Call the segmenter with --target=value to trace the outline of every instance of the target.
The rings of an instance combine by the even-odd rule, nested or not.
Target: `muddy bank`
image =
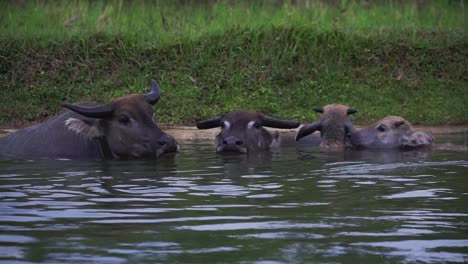
[[[199,130],[195,127],[181,126],[162,126],[161,128],[167,133],[175,138],[179,142],[195,143],[206,142],[213,142],[213,140],[219,131],[219,128],[210,129],[204,130]],[[412,126],[416,129],[425,131],[431,134],[436,137],[441,135],[460,134],[468,134],[468,124],[466,125],[448,126]],[[285,135],[294,136],[299,129],[300,128],[295,129],[279,130],[280,134]],[[4,136],[17,130],[13,129],[0,129],[0,137]],[[356,126],[357,130],[363,128],[363,126]],[[270,131],[275,131],[275,129],[270,129],[266,128]]]

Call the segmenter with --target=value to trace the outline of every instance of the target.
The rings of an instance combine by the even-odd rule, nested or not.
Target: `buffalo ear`
[[[351,121],[350,120],[346,120],[348,121],[345,121],[344,126],[345,124],[345,131],[347,135],[350,135],[356,132],[356,130],[353,125]]]
[[[299,127],[300,123],[299,122],[284,120],[276,119],[271,117],[265,116],[260,117],[262,127],[263,126],[274,128],[286,129],[290,129]]]
[[[148,93],[144,95],[144,97],[149,104],[153,105],[159,100],[160,96],[160,89],[158,84],[153,78],[151,81],[152,87],[151,91]]]
[[[321,130],[321,122],[320,120],[313,123],[305,125],[300,129],[296,135],[295,140],[296,141],[297,141],[304,137],[309,135],[318,130]]]
[[[196,127],[199,129],[209,129],[213,128],[220,127],[222,118],[222,116],[203,121],[198,122],[196,123]]]
[[[396,127],[398,127],[404,124],[406,122],[402,120],[398,120],[398,121],[393,122],[393,125]]]
[[[324,111],[323,107],[316,107],[318,108],[313,108],[314,111],[319,113],[323,113]]]
[[[109,104],[99,105],[101,106],[89,107],[81,106],[70,104],[63,104],[63,106],[77,113],[87,117],[94,118],[103,118],[111,116],[113,111],[113,107]]]
[[[352,108],[348,108],[347,111],[347,115],[349,115],[357,113],[357,110]]]
[[[97,119],[96,121],[83,120],[75,118],[68,118],[65,122],[65,127],[69,130],[74,132],[77,134],[84,135],[85,137],[94,138],[98,138],[104,135],[102,133],[98,128],[98,123]]]

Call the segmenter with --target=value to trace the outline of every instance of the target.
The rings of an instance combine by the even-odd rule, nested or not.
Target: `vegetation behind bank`
[[[464,1],[434,2],[394,5],[392,1],[370,5],[366,2],[346,1],[325,5],[318,1],[298,1],[293,6],[287,1],[229,2],[211,0],[201,4],[197,1],[143,1],[130,3],[125,1],[71,2],[37,2],[23,6],[2,2],[1,13],[3,28],[0,34],[0,127],[16,127],[47,118],[59,112],[63,102],[95,101],[104,103],[114,97],[148,90],[150,77],[159,80],[163,95],[156,108],[160,123],[192,125],[195,121],[237,109],[249,109],[262,112],[272,116],[310,122],[318,117],[311,108],[331,103],[341,103],[359,109],[353,121],[358,124],[367,124],[388,115],[400,115],[415,123],[426,124],[468,123],[467,60],[467,38],[464,28]]]

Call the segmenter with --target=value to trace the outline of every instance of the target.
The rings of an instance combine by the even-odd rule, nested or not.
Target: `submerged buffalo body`
[[[178,145],[175,139],[165,133],[159,128],[154,119],[153,105],[157,102],[160,96],[160,90],[156,82],[152,80],[152,91],[145,95],[133,94],[115,99],[104,105],[91,106],[64,104],[66,108],[70,109],[48,121],[16,132],[0,139],[0,155],[4,155],[23,158],[55,158],[78,159],[122,159],[145,158],[155,158],[163,153],[177,151]]]
[[[272,118],[259,113],[241,110],[241,111],[230,112],[218,117],[208,120],[196,123],[197,128],[202,129],[207,129],[221,127],[221,131],[216,137],[216,152],[238,152],[242,153],[267,151],[278,142],[279,135],[272,136],[264,127],[286,129],[297,128],[300,123],[291,121]]]
[[[432,145],[434,138],[426,132],[413,130],[409,122],[401,117],[395,116],[388,116],[372,125],[359,131],[357,131],[351,134],[350,141],[352,145],[359,148],[378,149],[415,148]]]
[[[357,112],[356,110],[345,105],[331,104],[320,108],[315,108],[314,111],[321,113],[320,119],[310,124],[304,125],[298,132],[296,136],[296,141],[311,134],[316,131],[320,131],[321,136],[320,149],[343,149],[346,145],[347,136],[355,131],[355,130],[349,116],[350,115]]]

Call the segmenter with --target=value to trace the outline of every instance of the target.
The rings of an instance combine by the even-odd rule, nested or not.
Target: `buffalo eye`
[[[118,121],[123,124],[126,125],[130,122],[130,118],[126,115],[121,115],[120,117],[119,115]]]
[[[251,121],[247,124],[247,128],[250,129],[254,128],[258,129],[261,128],[261,124],[259,122],[255,121]]]
[[[383,132],[386,130],[384,125],[379,125],[377,128],[378,131]]]
[[[231,123],[228,121],[224,121],[220,123],[220,127],[223,129],[229,129],[231,127]]]

